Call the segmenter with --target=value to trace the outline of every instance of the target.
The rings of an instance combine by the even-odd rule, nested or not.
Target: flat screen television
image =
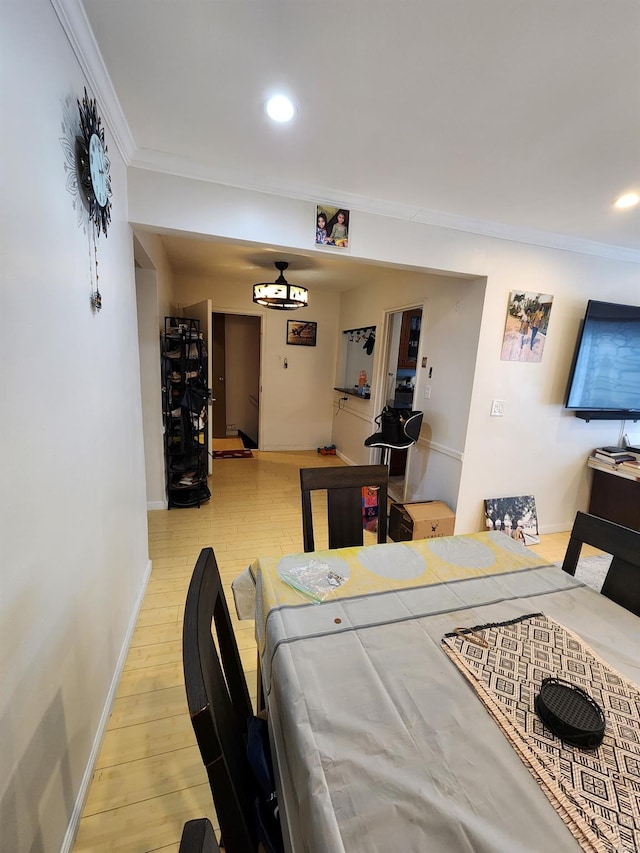
[[[640,420],[640,306],[632,306],[589,300],[578,339],[567,390],[566,409],[573,411],[576,416],[585,420],[622,419]]]

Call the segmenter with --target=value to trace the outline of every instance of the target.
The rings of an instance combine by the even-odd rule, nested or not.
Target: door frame
[[[221,306],[212,301],[212,305],[211,309],[212,313],[228,315],[258,317],[259,319],[259,346],[260,358],[258,382],[258,434],[257,438],[258,450],[262,447],[262,402],[263,380],[263,367],[265,359],[265,341],[264,328],[265,312],[258,310],[232,308]],[[211,352],[212,340],[208,340],[209,352]]]
[[[209,355],[211,363],[211,394],[212,402],[211,431],[212,447],[215,438],[225,438],[227,421],[226,408],[226,395],[227,391],[226,374],[226,315],[212,310],[210,320],[211,337],[209,341]],[[222,363],[222,368],[217,364],[218,358]],[[217,427],[218,435],[214,435]]]
[[[374,403],[376,416],[385,407],[387,397],[388,373],[387,368],[390,354],[393,325],[392,316],[411,310],[421,309],[422,317],[416,367],[416,381],[412,405],[413,409],[424,411],[423,406],[417,406],[419,385],[418,377],[423,357],[425,337],[425,322],[427,311],[427,300],[410,303],[396,307],[385,309],[382,334],[382,347],[376,373]],[[407,458],[403,480],[401,500],[406,502],[407,496],[407,478],[406,473],[411,461],[413,446],[407,450]]]

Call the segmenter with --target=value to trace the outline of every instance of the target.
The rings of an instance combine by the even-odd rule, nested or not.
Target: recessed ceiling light
[[[287,122],[293,117],[295,110],[294,106],[290,99],[283,95],[277,95],[270,98],[266,104],[266,109],[267,113],[274,121],[281,122]]]
[[[635,206],[640,201],[640,197],[637,193],[633,192],[629,192],[622,195],[614,201],[614,206],[618,208],[627,208]]]

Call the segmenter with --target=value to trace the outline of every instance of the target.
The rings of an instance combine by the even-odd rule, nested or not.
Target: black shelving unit
[[[208,426],[207,422],[208,402],[206,349],[198,320],[178,317],[165,317],[164,331],[161,337],[161,347],[163,390],[163,408],[166,484],[168,508],[177,507],[198,507],[211,498],[207,482]]]

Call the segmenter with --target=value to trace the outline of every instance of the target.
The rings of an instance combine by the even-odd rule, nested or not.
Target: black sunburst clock
[[[76,137],[76,150],[78,179],[80,188],[88,206],[89,218],[94,224],[98,234],[101,230],[107,237],[107,229],[111,219],[111,188],[110,167],[101,119],[97,114],[96,100],[89,98],[85,87],[83,101],[78,100],[81,134]]]

